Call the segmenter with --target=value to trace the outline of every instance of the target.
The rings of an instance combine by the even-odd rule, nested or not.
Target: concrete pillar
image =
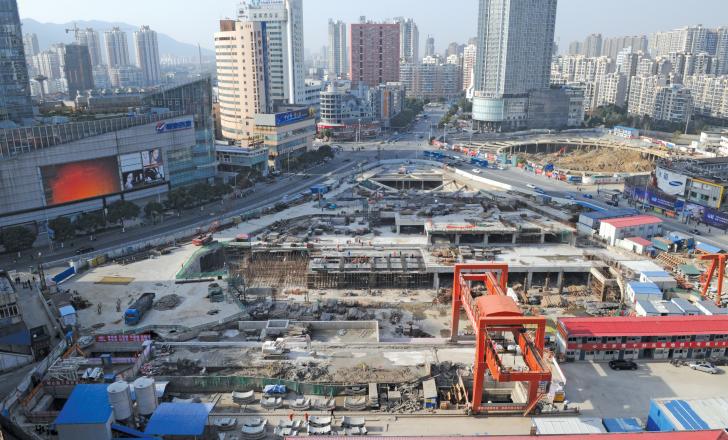
[[[525,287],[526,289],[530,289],[532,283],[533,273],[532,271],[528,271],[527,274],[526,286]]]
[[[564,272],[563,270],[558,273],[557,282],[557,286],[559,294],[561,294],[563,290]]]
[[[456,234],[455,237],[455,244],[458,245],[460,244],[461,236],[461,234]]]
[[[541,233],[540,238],[540,243],[543,244],[545,243],[545,234],[543,233]]]
[[[439,289],[439,273],[435,272],[434,274],[433,287],[435,289]]]
[[[486,246],[489,244],[489,234],[485,233],[483,235],[483,245]]]
[[[516,244],[517,240],[517,232],[514,232],[512,236],[512,244]]]

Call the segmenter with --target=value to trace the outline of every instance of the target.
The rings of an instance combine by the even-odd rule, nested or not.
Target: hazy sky
[[[61,23],[76,20],[99,20],[124,22],[134,25],[148,24],[155,30],[167,34],[180,41],[212,47],[212,34],[217,31],[217,19],[234,16],[238,0],[126,0],[113,2],[106,0],[18,0],[21,17],[40,21]],[[556,31],[556,37],[562,50],[574,39],[582,39],[591,32],[600,32],[606,36],[631,35],[669,29],[690,24],[702,24],[706,26],[728,25],[728,0],[559,0]],[[415,18],[423,40],[428,33],[435,37],[437,50],[442,51],[450,41],[464,42],[476,34],[478,0],[304,0],[305,47],[315,53],[326,43],[328,18],[341,19],[348,22],[357,21],[361,14],[376,20],[402,16]]]

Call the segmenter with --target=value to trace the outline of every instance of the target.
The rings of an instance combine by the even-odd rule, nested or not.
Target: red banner
[[[631,349],[651,349],[664,348],[668,349],[683,348],[693,349],[698,348],[724,348],[728,347],[728,340],[720,341],[694,341],[672,342],[649,342],[627,343],[606,343],[584,344],[572,343],[567,345],[569,350],[575,350],[596,351],[616,349],[616,350]]]

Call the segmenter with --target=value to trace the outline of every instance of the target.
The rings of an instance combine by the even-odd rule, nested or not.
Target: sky
[[[107,0],[18,0],[21,18],[32,18],[38,21],[61,23],[77,20],[119,21],[134,25],[145,24],[180,41],[213,48],[213,34],[217,29],[219,19],[234,16],[238,0],[125,0],[121,2],[111,2]],[[702,24],[706,26],[728,25],[728,0],[558,0],[556,38],[562,51],[571,41],[581,40],[590,33],[602,33],[605,37],[651,33],[687,25]],[[422,41],[429,34],[435,38],[437,50],[442,52],[451,41],[464,43],[477,32],[478,0],[304,0],[304,41],[307,51],[318,52],[327,41],[327,23],[329,18],[340,19],[348,22],[357,21],[362,14],[373,20],[380,20],[400,16],[411,17],[417,23]]]

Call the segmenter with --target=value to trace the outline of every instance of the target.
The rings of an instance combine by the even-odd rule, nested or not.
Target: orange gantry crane
[[[484,264],[460,264],[455,266],[454,271],[451,332],[451,341],[457,342],[461,308],[463,308],[475,332],[476,340],[475,361],[473,371],[473,382],[471,412],[483,414],[499,412],[499,408],[494,405],[482,405],[485,376],[487,369],[495,382],[521,382],[527,384],[527,401],[522,408],[524,416],[531,412],[545,392],[551,380],[551,372],[543,358],[545,338],[546,318],[541,316],[524,316],[517,303],[507,295],[508,265],[504,264],[482,263]],[[517,355],[522,356],[522,366],[517,369],[505,366],[496,339],[507,333],[511,333],[521,352]],[[486,294],[473,299],[471,285],[478,282],[484,283]]]
[[[726,267],[726,261],[728,258],[728,254],[708,254],[706,255],[700,255],[698,259],[711,261],[708,271],[705,276],[703,285],[701,291],[701,297],[705,299],[709,290],[713,278],[716,273],[717,268],[717,281],[715,299],[716,306],[722,307],[722,298],[723,284]]]

